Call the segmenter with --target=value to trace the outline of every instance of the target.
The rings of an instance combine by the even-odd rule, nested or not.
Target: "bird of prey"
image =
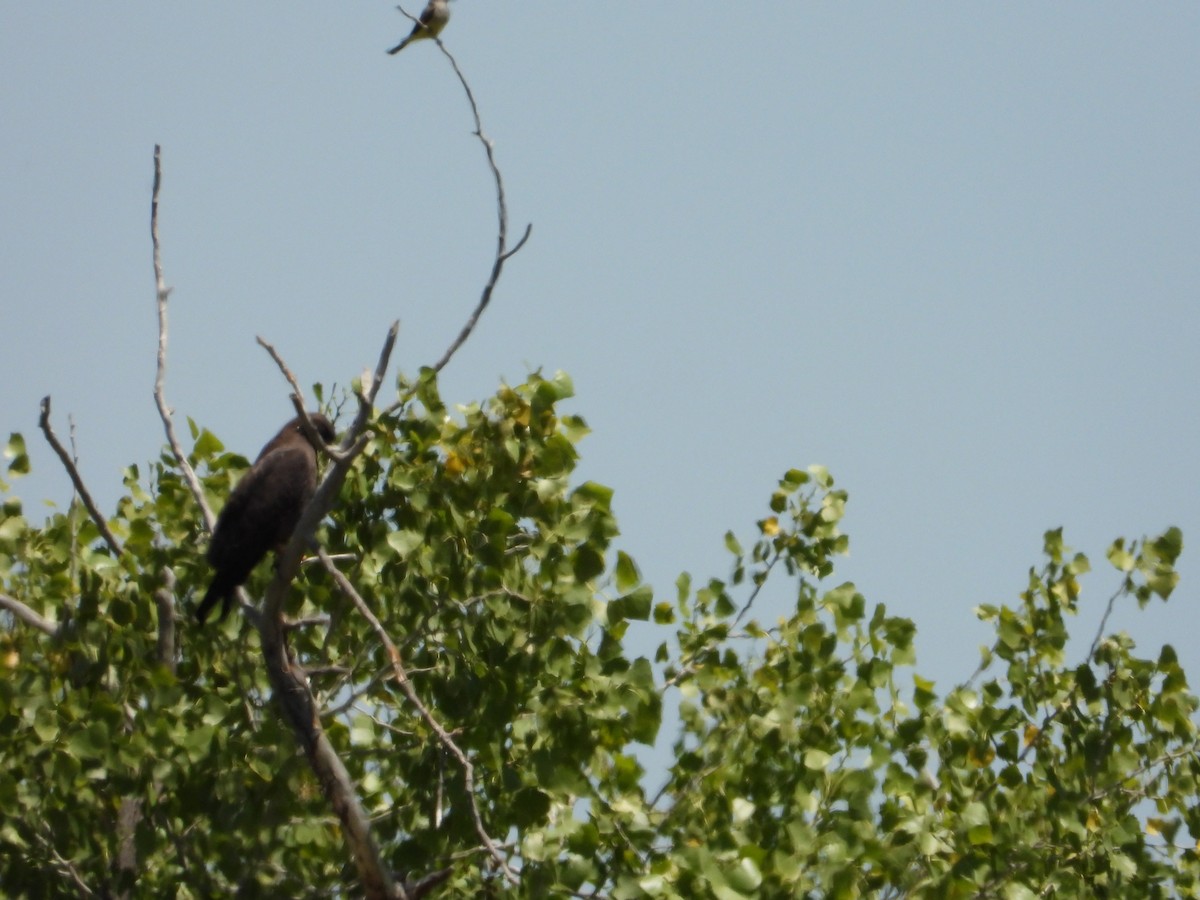
[[[436,37],[444,29],[450,18],[449,0],[429,0],[409,35],[396,46],[387,52],[392,55],[397,54],[409,44],[414,41]]]
[[[251,468],[236,485],[218,518],[206,556],[214,571],[213,579],[195,614],[201,625],[217,601],[222,601],[221,620],[229,613],[236,588],[246,580],[255,567],[271,549],[277,552],[287,543],[315,489],[317,472],[317,451],[305,435],[301,418],[296,418],[286,424],[262,450]],[[321,414],[310,414],[309,418],[323,442],[330,443],[336,438],[331,421]]]

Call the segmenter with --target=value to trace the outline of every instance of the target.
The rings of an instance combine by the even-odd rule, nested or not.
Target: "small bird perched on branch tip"
[[[270,550],[279,552],[287,543],[316,487],[317,450],[304,433],[302,420],[298,417],[286,424],[262,450],[251,468],[236,485],[218,518],[207,552],[207,558],[214,570],[213,580],[194,615],[202,625],[217,600],[222,601],[221,620],[229,613],[235,591]],[[322,442],[332,443],[336,436],[332,423],[323,415],[310,413],[309,417]]]
[[[418,40],[436,37],[444,29],[450,18],[449,0],[429,0],[409,35],[396,46],[386,52],[394,56],[410,43]]]

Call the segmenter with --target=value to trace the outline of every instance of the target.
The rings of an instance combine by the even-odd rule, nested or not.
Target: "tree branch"
[[[121,543],[116,539],[87,489],[71,457],[57,438],[49,421],[51,406],[51,398],[48,394],[41,402],[41,410],[39,424],[48,442],[57,454],[67,471],[75,488],[93,521],[97,526],[105,542],[118,557],[122,551]]]
[[[483,145],[496,190],[498,227],[497,236],[497,247],[489,277],[483,288],[479,301],[459,333],[442,355],[431,367],[435,373],[440,373],[463,344],[468,340],[490,302],[506,261],[521,250],[531,235],[532,225],[527,224],[521,237],[513,248],[507,247],[508,214],[503,179],[495,159],[493,142],[485,134],[478,108],[472,89],[453,55],[447,50],[440,37],[434,36],[435,41],[452,66],[463,88],[472,113],[475,129],[473,133]],[[413,392],[409,390],[384,410],[384,415],[394,412],[409,400]],[[402,9],[405,15],[410,15]]]
[[[512,884],[518,884],[520,879],[485,828],[475,796],[474,767],[470,760],[445,729],[433,716],[417,694],[407,674],[398,649],[379,620],[359,593],[323,550],[317,550],[322,562],[341,591],[355,606],[372,627],[387,651],[395,678],[406,697],[442,745],[458,762],[463,772],[465,792],[468,798],[476,832],[488,854]]]
[[[295,661],[286,640],[287,630],[283,612],[288,590],[299,569],[302,552],[310,542],[320,521],[332,508],[351,464],[366,445],[366,437],[360,438],[370,416],[375,393],[387,367],[399,323],[394,323],[383,346],[377,368],[380,375],[366,396],[361,397],[359,412],[347,433],[340,449],[313,495],[283,552],[277,558],[277,572],[269,587],[258,627],[269,678],[283,712],[304,750],[324,794],[341,822],[343,833],[355,859],[365,895],[371,899],[404,896],[404,889],[384,866],[370,828],[370,820],[362,806],[350,776],[320,723],[320,711],[303,669]],[[283,360],[263,339],[258,340],[273,356],[296,392],[292,399],[300,398],[297,384]]]
[[[340,448],[330,448],[317,439],[317,434],[308,414],[302,391],[296,378],[274,346],[259,335],[256,340],[270,355],[293,390],[290,396],[294,407],[310,440],[314,440],[316,445],[322,447],[327,455],[336,461],[351,460],[365,447],[365,440],[358,440],[373,412],[374,401],[383,382],[398,333],[399,320],[393,322],[387,334],[370,384],[365,386],[365,393],[356,394],[359,404],[359,411],[349,431]]]
[[[58,633],[58,624],[45,618],[17,599],[4,594],[0,594],[0,609],[6,610],[23,623],[53,637]]]
[[[154,151],[154,174],[151,210],[151,231],[158,315],[159,332],[156,375],[154,394],[156,403],[172,453],[203,515],[207,529],[211,533],[215,526],[215,517],[207,502],[197,477],[181,447],[174,429],[173,412],[166,403],[164,391],[168,330],[167,325],[167,302],[172,289],[165,284],[158,225],[159,196],[162,178],[161,161],[161,146],[156,144]]]
[[[458,336],[433,367],[434,372],[440,372],[469,337],[490,301],[505,262],[522,248],[530,236],[532,225],[528,223],[521,238],[511,250],[507,248],[508,214],[502,176],[495,159],[493,143],[485,134],[475,98],[469,83],[454,57],[445,47],[440,38],[435,38],[439,47],[450,63],[459,79],[471,109],[475,127],[474,134],[483,145],[496,190],[498,223],[497,248],[490,276],[483,289],[479,302]]]

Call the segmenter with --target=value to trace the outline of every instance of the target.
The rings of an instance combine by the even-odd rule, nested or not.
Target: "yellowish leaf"
[[[457,452],[450,452],[445,463],[445,470],[448,475],[453,476],[457,476],[463,473],[467,466],[466,462]]]
[[[989,746],[980,749],[973,747],[968,751],[968,759],[972,764],[978,768],[983,768],[990,764],[993,760],[995,756],[994,750]]]

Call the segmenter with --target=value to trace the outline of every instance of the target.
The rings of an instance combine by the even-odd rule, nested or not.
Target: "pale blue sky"
[[[594,434],[585,441],[580,476],[613,485],[624,546],[667,600],[677,571],[726,576],[725,529],[750,536],[778,476],[789,467],[824,463],[848,492],[852,556],[841,570],[872,600],[918,622],[918,669],[945,685],[971,672],[987,632],[971,614],[976,603],[1014,602],[1050,526],[1094,559],[1080,631],[1089,634],[1116,579],[1102,557],[1111,538],[1182,526],[1186,545],[1200,539],[1197,408],[1200,268],[1200,5],[1087,2],[975,4],[457,2],[445,39],[472,82],[508,185],[513,231],[532,221],[533,239],[510,265],[482,325],[443,377],[448,401],[476,401],[535,366],[569,371]],[[384,54],[409,27],[390,4],[226,3],[8,3],[0,11],[0,315],[6,388],[0,396],[0,429],[25,431],[38,473],[15,487],[25,500],[69,498],[69,485],[36,432],[38,399],[52,392],[59,432],[74,413],[85,478],[110,509],[124,464],[154,457],[163,439],[153,402],[155,317],[147,221],[153,144],[164,146],[162,234],[173,321],[168,399],[249,455],[290,415],[285,386],[253,336],[273,340],[305,383],[347,381],[374,360],[389,321],[403,321],[395,360],[411,372],[439,356],[471,309],[488,270],[494,237],[494,199],[463,96],[447,64],[432,44]],[[1173,639],[1193,673],[1200,671],[1195,553],[1186,549],[1177,599],[1143,617],[1117,616],[1148,652]],[[757,612],[769,622],[788,602],[774,595]]]

